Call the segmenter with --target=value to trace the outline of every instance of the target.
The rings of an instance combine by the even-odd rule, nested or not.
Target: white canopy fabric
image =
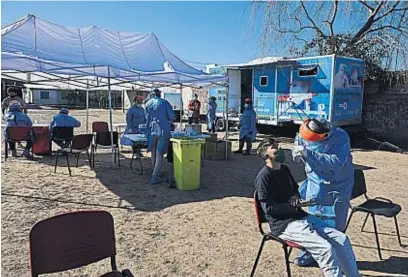
[[[22,19],[2,29],[1,40],[2,47],[1,58],[2,77],[19,79],[27,83],[75,88],[87,90],[87,131],[88,129],[88,91],[94,89],[107,88],[109,92],[109,97],[111,140],[113,144],[113,134],[111,90],[115,86],[125,89],[136,86],[147,88],[177,85],[184,85],[199,86],[215,84],[227,86],[228,77],[207,74],[185,63],[164,46],[153,33],[145,34],[141,33],[121,32],[102,29],[95,26],[80,28],[62,26],[43,20],[32,15],[28,15]],[[112,143],[112,166],[114,167],[114,153]]]
[[[193,84],[212,83],[226,81],[228,77],[222,76],[209,75],[185,63],[175,55],[152,33],[142,33],[120,32],[102,29],[95,26],[80,28],[62,26],[41,19],[32,15],[28,15],[22,19],[2,29],[2,60],[1,69],[11,75],[15,72],[43,72],[52,74],[76,76],[97,76],[105,78],[120,79],[124,81],[175,84]]]

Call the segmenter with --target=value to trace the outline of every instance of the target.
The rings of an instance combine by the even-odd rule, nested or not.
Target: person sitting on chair
[[[78,120],[73,117],[69,115],[69,110],[65,108],[61,108],[58,114],[55,116],[53,118],[49,124],[50,134],[51,132],[51,137],[53,137],[53,128],[58,127],[79,127],[82,125],[81,124]],[[67,145],[62,142],[57,142],[55,143],[61,147],[67,147],[65,146]]]
[[[133,103],[132,107],[128,109],[126,116],[126,128],[124,134],[136,134],[140,133],[139,126],[139,125],[146,124],[146,117],[145,110],[142,105],[144,100],[143,96],[136,96]],[[121,145],[123,145],[132,146],[133,152],[136,152],[137,147],[139,147],[140,143],[138,144],[128,138],[124,136],[122,136],[121,141]]]
[[[9,111],[5,116],[5,120],[6,122],[4,134],[6,139],[7,139],[7,132],[8,128],[13,126],[26,127],[30,127],[32,126],[32,122],[30,118],[24,113],[23,113],[20,105],[16,103],[14,103],[9,107]],[[33,144],[33,138],[30,138],[26,143],[25,149],[23,153],[23,155],[27,158],[32,158],[31,153],[30,155],[30,150]],[[9,148],[11,152],[12,157],[16,157],[16,146],[15,142],[9,142]]]
[[[298,186],[293,177],[288,167],[283,164],[285,157],[283,150],[279,148],[278,144],[273,138],[267,138],[258,145],[257,154],[264,160],[266,165],[262,168],[255,180],[255,187],[257,192],[257,196],[266,218],[269,223],[271,233],[283,240],[295,243],[307,250],[311,254],[326,277],[341,276],[355,277],[360,276],[357,266],[356,261],[349,238],[343,233],[333,228],[324,225],[324,221],[320,222],[313,216],[308,214],[301,209],[302,203],[299,197]]]

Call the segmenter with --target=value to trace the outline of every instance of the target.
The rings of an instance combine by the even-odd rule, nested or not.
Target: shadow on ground
[[[392,276],[395,274],[408,274],[408,258],[406,257],[402,257],[392,256],[386,260],[378,261],[359,261],[357,262],[359,270],[366,270],[383,273],[388,274],[390,274],[387,276]],[[369,275],[365,275],[363,276],[367,276]]]
[[[253,182],[260,169],[264,166],[264,162],[256,155],[244,156],[234,153],[229,161],[215,161],[205,160],[204,165],[201,169],[201,178],[200,189],[189,191],[181,191],[169,188],[167,184],[167,177],[173,174],[172,165],[165,160],[163,166],[163,183],[156,185],[150,185],[150,179],[152,168],[150,158],[142,158],[144,175],[141,175],[140,164],[134,160],[132,169],[130,166],[130,154],[127,149],[120,154],[121,166],[112,170],[112,164],[111,153],[107,151],[97,153],[95,161],[94,175],[85,172],[90,170],[86,154],[81,154],[79,161],[80,170],[72,169],[72,175],[81,178],[98,179],[108,189],[119,197],[118,205],[103,203],[102,198],[100,203],[81,203],[79,204],[144,211],[158,211],[175,205],[219,199],[230,197],[243,197],[251,199],[253,196],[254,186]],[[297,182],[301,183],[306,177],[303,163],[296,164],[291,160],[291,150],[284,149],[287,164]],[[65,175],[69,179],[65,157],[60,157],[57,174]],[[36,162],[49,164],[54,167],[55,161],[55,156],[36,157]],[[70,154],[70,164],[73,169],[76,163],[76,158]],[[42,199],[45,200],[63,202],[76,203],[75,200],[64,200]],[[372,168],[361,165],[354,165],[358,168],[365,170]]]

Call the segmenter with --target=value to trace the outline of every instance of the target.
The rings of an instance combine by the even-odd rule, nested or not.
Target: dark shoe
[[[25,150],[23,153],[24,157],[25,157],[29,159],[33,158],[32,157],[32,156],[28,150]]]
[[[244,152],[241,150],[236,150],[238,151],[234,151],[233,153],[237,154],[241,154]]]
[[[250,155],[250,152],[248,151],[246,151],[242,153],[245,157],[246,156]]]
[[[297,257],[295,258],[294,263],[296,265],[299,267],[318,267],[317,263],[309,252],[301,251]]]

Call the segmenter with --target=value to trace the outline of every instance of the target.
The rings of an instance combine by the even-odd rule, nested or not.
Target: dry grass
[[[97,157],[96,171],[91,171],[82,158],[78,168],[73,168],[73,176],[69,177],[65,166],[59,167],[57,173],[53,173],[53,157],[38,158],[34,161],[28,161],[21,158],[11,158],[6,163],[2,160],[2,203],[1,207],[2,225],[2,276],[27,276],[29,272],[29,254],[28,233],[35,222],[65,212],[77,210],[101,209],[109,211],[115,220],[118,268],[129,268],[137,276],[249,276],[259,245],[260,239],[255,222],[252,199],[254,177],[262,166],[262,161],[255,156],[244,157],[235,155],[227,162],[205,161],[201,179],[202,188],[196,191],[184,192],[167,188],[165,184],[150,186],[148,174],[141,176],[136,165],[133,170],[129,168],[130,152],[122,153],[122,167],[114,170],[110,168],[110,152],[101,152]],[[408,245],[408,214],[405,209],[408,196],[407,182],[408,178],[408,155],[374,151],[353,151],[355,164],[373,169],[365,170],[370,195],[387,197],[403,205],[403,210],[399,217],[400,229],[404,243]],[[362,272],[368,276],[408,276],[408,248],[400,247],[396,238],[392,219],[381,218],[377,219],[380,232],[388,234],[379,236],[385,261],[378,260],[374,236],[370,232],[359,233],[364,216],[357,213],[348,231]],[[259,264],[256,276],[286,276],[282,250],[275,243],[267,243]],[[52,276],[97,276],[107,271],[109,262],[104,261],[66,273],[59,273]],[[44,110],[29,111],[30,116],[40,122],[48,122],[54,111]],[[292,266],[293,276],[320,276],[319,269],[300,269]],[[107,111],[92,110],[90,120],[108,120]],[[305,175],[301,166],[288,163],[299,182]],[[124,122],[124,115],[117,111],[114,115],[114,122]],[[85,111],[73,111],[74,115],[85,122]],[[147,156],[143,163],[150,174],[150,163]],[[31,196],[60,201],[51,201],[27,198]],[[365,229],[373,230],[370,222]],[[166,164],[165,171],[170,171],[170,165]],[[84,132],[84,125],[78,132]],[[26,197],[3,195],[12,194]],[[285,143],[284,148],[291,147]]]

